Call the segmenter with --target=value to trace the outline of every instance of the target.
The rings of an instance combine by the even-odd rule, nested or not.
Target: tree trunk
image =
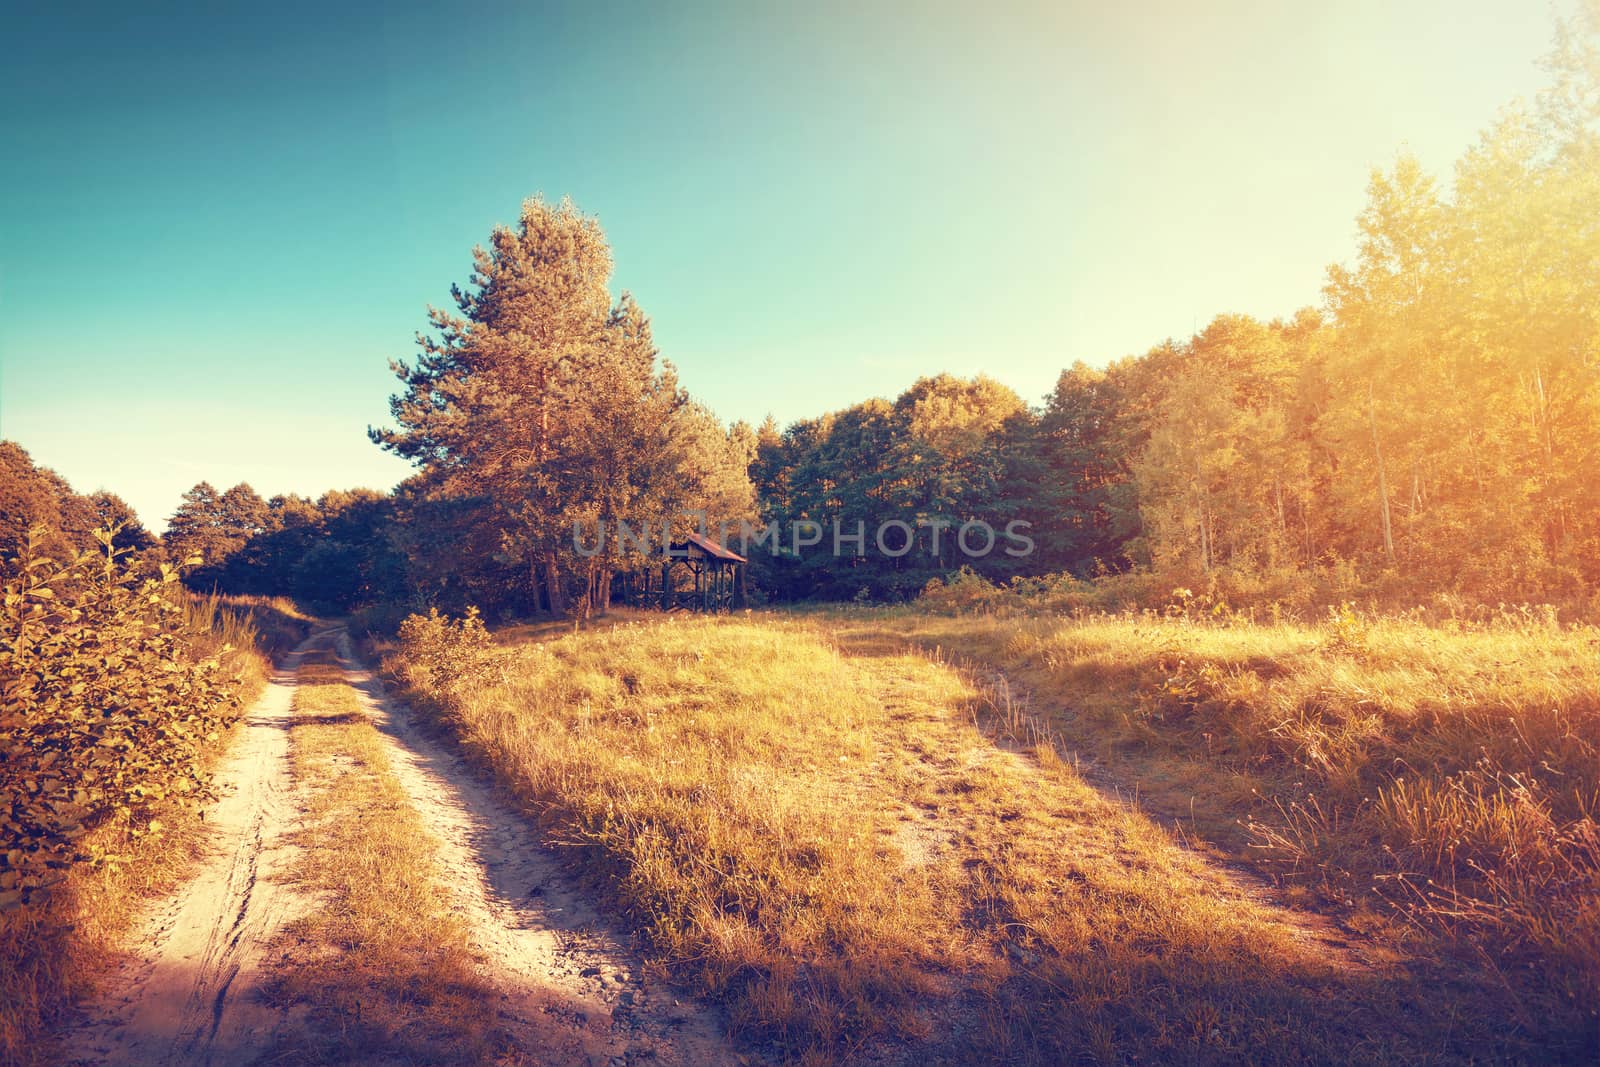
[[[1203,572],[1208,573],[1212,570],[1213,554],[1210,520],[1207,497],[1203,482],[1203,473],[1198,452],[1195,461],[1195,487],[1199,526]]]
[[[1552,487],[1555,481],[1555,447],[1552,410],[1553,404],[1546,386],[1542,368],[1535,368],[1534,383],[1536,397],[1535,428],[1541,444],[1542,460],[1541,488],[1546,508],[1546,544],[1553,549],[1559,548],[1567,541],[1566,502],[1552,500]]]
[[[1392,566],[1395,562],[1395,555],[1385,467],[1378,431],[1376,416],[1374,390],[1369,380],[1369,423],[1376,464],[1380,510],[1381,535],[1386,559]]]
[[[529,566],[529,579],[531,587],[531,608],[532,614],[540,614],[547,610],[544,600],[544,584],[541,577],[542,567],[542,561],[534,557]]]
[[[567,608],[561,577],[554,552],[548,552],[542,560],[544,577],[551,613],[555,615],[564,615]]]
[[[599,564],[592,558],[585,563],[583,586],[581,594],[581,601],[577,608],[578,615],[584,621],[589,620],[592,616],[596,599],[596,575]]]

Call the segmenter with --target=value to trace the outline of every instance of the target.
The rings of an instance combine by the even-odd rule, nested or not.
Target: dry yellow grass
[[[242,652],[232,665],[250,695],[262,689],[273,663],[289,653],[306,638],[316,620],[286,597],[189,594],[186,603],[186,618],[193,630],[210,635],[198,643],[202,652],[212,652],[226,644]]]
[[[308,801],[305,829],[298,836],[297,880],[319,896],[319,907],[284,930],[268,987],[281,1006],[304,1005],[312,1023],[303,1038],[283,1042],[267,1054],[278,1063],[488,1063],[506,1060],[506,1036],[494,1023],[499,993],[479,975],[465,925],[449,913],[432,863],[438,847],[391,771],[384,744],[334,659],[325,652],[307,656],[299,670],[291,732],[291,765]]]
[[[59,1023],[74,1002],[92,992],[96,979],[114,958],[142,903],[156,898],[180,882],[200,855],[204,829],[197,812],[182,805],[163,805],[136,820],[125,816],[106,822],[84,838],[85,850],[119,857],[116,862],[80,865],[69,871],[42,907],[21,909],[0,918],[0,1065],[8,1066],[58,1063],[50,1028]]]
[[[918,646],[943,648],[1000,669],[1031,692],[1033,708],[1068,748],[1093,756],[1152,807],[1208,840],[1262,863],[1374,928],[1397,918],[1426,939],[1443,935],[1516,992],[1519,1017],[1593,1043],[1600,994],[1600,718],[1600,628],[1558,625],[1538,612],[1516,612],[1479,624],[1365,617],[1345,609],[1317,626],[1143,615],[945,617],[914,611],[847,612],[832,621],[842,641],[881,641],[887,632]]]
[[[989,729],[993,708],[971,674],[915,650],[890,626],[868,635],[862,615],[651,620],[506,648],[437,621],[415,624],[391,664],[425,705],[537,815],[547,832],[643,931],[656,957],[722,998],[739,1030],[809,1062],[843,1061],[860,1041],[894,1038],[925,1042],[931,1057],[1028,1063],[1170,1059],[1193,1062],[1346,1062],[1574,1054],[1570,1036],[1518,1030],[1507,1007],[1483,992],[1473,1015],[1429,993],[1398,967],[1368,966],[1295,917],[1262,902],[1154,823],[1092,789],[1046,745],[1020,755],[998,744]]]

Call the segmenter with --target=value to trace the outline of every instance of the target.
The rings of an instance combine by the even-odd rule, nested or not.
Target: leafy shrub
[[[1600,592],[1586,600],[1580,590],[1552,604],[1515,604],[1430,589],[1386,572],[1363,582],[1353,564],[1331,557],[1314,568],[1218,567],[1207,572],[1180,567],[1142,568],[1081,581],[1068,573],[1016,578],[998,585],[968,567],[925,583],[915,601],[921,610],[950,615],[1041,615],[1151,611],[1195,619],[1205,616],[1221,622],[1288,621],[1313,623],[1324,617],[1355,614],[1401,616],[1427,622],[1454,620],[1486,621],[1510,615],[1579,622],[1600,620]]]
[[[494,645],[476,607],[471,607],[460,619],[453,619],[432,608],[427,616],[412,614],[401,623],[399,631],[401,659],[407,684],[442,704],[453,687],[464,685],[470,687],[487,682],[493,675]]]
[[[259,647],[286,649],[302,638],[311,622],[283,600],[194,597],[180,588],[175,567],[153,568],[127,553],[118,527],[93,534],[100,550],[66,558],[40,550],[59,541],[36,535],[0,571],[0,973],[0,1063],[31,1065],[57,1062],[45,1030],[71,1000],[86,992],[134,914],[129,901],[166,889],[192,855],[208,768],[240,704],[266,677],[269,666]]]
[[[91,828],[112,815],[133,814],[172,795],[197,800],[207,794],[199,753],[235,715],[240,701],[218,661],[228,644],[209,655],[195,655],[194,642],[200,635],[188,621],[177,570],[164,564],[154,577],[142,577],[118,558],[111,529],[96,532],[105,552],[63,561],[25,549],[15,577],[4,585],[0,637],[0,911],[28,904],[80,856],[76,844]],[[154,822],[140,832],[159,832]]]
[[[1328,609],[1328,626],[1329,637],[1327,645],[1331,650],[1338,650],[1358,654],[1367,650],[1369,629],[1366,622],[1350,603],[1346,603]]]
[[[1066,574],[1037,577],[1015,577],[1003,585],[996,585],[967,566],[942,579],[932,579],[924,587],[918,599],[918,606],[923,609],[952,614],[1062,613],[1079,610],[1089,606],[1093,587]]]

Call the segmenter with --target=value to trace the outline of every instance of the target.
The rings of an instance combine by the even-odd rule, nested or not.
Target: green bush
[[[32,904],[77,860],[109,858],[82,856],[77,844],[93,827],[113,816],[136,815],[167,798],[186,798],[191,804],[207,795],[201,752],[236,715],[241,701],[220,660],[232,649],[227,643],[203,655],[196,644],[205,637],[190,618],[176,568],[164,564],[154,576],[141,575],[114,546],[114,528],[95,532],[103,550],[63,560],[37,551],[37,537],[25,545],[0,601],[0,912]],[[154,821],[135,832],[160,832]]]
[[[475,606],[458,620],[431,609],[428,615],[411,614],[400,625],[399,638],[406,683],[442,705],[447,705],[450,692],[466,683],[467,689],[489,680],[493,670],[494,644]]]

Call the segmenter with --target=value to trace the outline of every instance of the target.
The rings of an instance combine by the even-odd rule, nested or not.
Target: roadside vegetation
[[[483,1063],[516,1062],[496,1021],[499,993],[479,976],[468,928],[450,910],[432,865],[437,846],[393,773],[381,738],[331,651],[325,646],[303,657],[298,669],[290,736],[292,768],[308,802],[304,829],[296,836],[301,852],[294,876],[319,902],[311,913],[290,923],[281,934],[267,991],[285,1007],[302,1006],[312,1024],[303,1040],[286,1042],[266,1054],[276,1062],[344,1064],[358,1062]]]
[[[9,564],[0,607],[0,980],[0,1062],[24,1064],[51,1060],[43,1033],[75,997],[83,994],[136,913],[138,902],[172,886],[192,859],[198,838],[200,807],[210,795],[210,771],[241,708],[262,686],[270,666],[269,654],[299,640],[308,622],[284,601],[194,597],[177,584],[178,568],[137,559],[118,545],[119,526],[93,532],[100,551],[70,553],[44,529],[34,532]]]
[[[387,663],[423,708],[520,798],[575,866],[639,928],[656,957],[726,1005],[736,1031],[807,1063],[841,1062],[867,1041],[918,1041],[936,1058],[1046,1063],[1089,1054],[1099,1063],[1158,1057],[1192,1062],[1465,1061],[1475,1057],[1581,1059],[1586,1038],[1577,1008],[1525,1018],[1517,994],[1490,980],[1460,978],[1448,992],[1429,987],[1403,955],[1377,943],[1357,950],[1322,920],[1276,907],[1150,819],[1091,786],[1000,690],[944,655],[930,655],[870,613],[829,612],[810,617],[759,615],[728,619],[645,618],[597,631],[498,646],[475,618],[413,617]]]

